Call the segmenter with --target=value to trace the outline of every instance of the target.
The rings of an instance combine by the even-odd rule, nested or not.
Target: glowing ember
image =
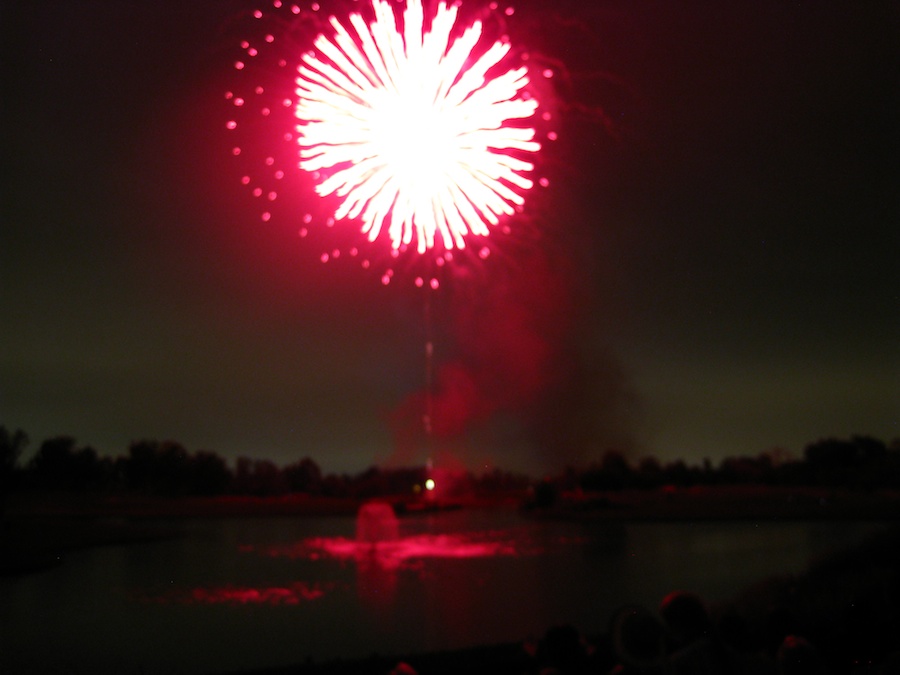
[[[394,250],[413,243],[420,254],[438,245],[445,249],[464,248],[466,235],[489,235],[489,229],[524,203],[523,193],[532,187],[530,155],[541,149],[529,121],[538,105],[523,92],[529,81],[526,67],[505,70],[502,63],[511,46],[500,40],[482,46],[483,23],[476,21],[460,31],[457,27],[458,8],[441,1],[428,21],[421,0],[408,0],[399,26],[390,2],[373,0],[374,21],[367,23],[361,14],[351,14],[346,25],[332,16],[333,36],[320,35],[314,42],[315,52],[303,55],[298,70],[295,112],[299,125],[300,167],[317,175],[317,194],[338,197],[336,219],[359,219],[370,242],[386,231]]]

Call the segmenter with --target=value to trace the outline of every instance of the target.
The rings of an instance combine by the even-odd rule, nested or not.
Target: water
[[[462,511],[400,520],[400,540],[374,545],[356,543],[356,522],[353,518],[196,520],[183,523],[184,536],[172,540],[128,546],[101,547],[71,553],[62,566],[43,573],[0,580],[0,668],[3,672],[128,673],[223,672],[331,659],[427,651],[538,637],[553,623],[571,622],[586,632],[603,631],[614,608],[636,602],[654,609],[663,595],[676,588],[697,591],[710,602],[725,599],[765,576],[801,572],[812,558],[859,540],[878,526],[859,523],[768,522],[764,523],[653,523],[618,526],[528,521],[509,511]]]

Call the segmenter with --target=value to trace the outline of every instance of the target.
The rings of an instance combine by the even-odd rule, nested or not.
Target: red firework
[[[536,120],[547,121],[548,113],[540,114],[523,57],[514,53],[506,35],[490,36],[482,19],[462,20],[459,7],[440,0],[431,11],[418,0],[406,0],[405,6],[388,0],[374,0],[343,18],[331,16],[323,23],[317,2],[306,9],[275,0],[270,8],[253,12],[255,38],[241,40],[242,57],[234,63],[239,83],[225,95],[235,111],[226,127],[243,138],[232,150],[245,164],[241,181],[264,205],[261,219],[268,221],[284,189],[319,196],[315,208],[294,207],[301,237],[322,226],[333,236],[321,258],[323,262],[347,253],[367,268],[379,247],[394,260],[408,252],[445,266],[456,252],[474,246],[481,259],[488,255],[487,237],[524,206],[526,194],[534,186],[534,161],[540,148]],[[357,234],[358,243],[341,235],[347,229]],[[394,272],[389,267],[381,279],[388,284]],[[315,38],[308,27],[315,16]]]

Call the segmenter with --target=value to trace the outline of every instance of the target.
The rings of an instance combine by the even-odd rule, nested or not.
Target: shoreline
[[[742,520],[756,518],[775,518],[789,520],[827,519],[900,520],[900,490],[739,485],[735,486],[701,486],[674,488],[613,490],[593,493],[563,493],[549,507],[528,506],[529,492],[523,491],[481,495],[469,494],[427,502],[404,495],[389,495],[371,498],[327,497],[298,493],[275,496],[230,495],[206,497],[189,496],[167,497],[132,493],[24,492],[10,494],[3,517],[5,521],[32,518],[120,518],[129,520],[236,517],[340,517],[355,516],[361,505],[368,501],[385,501],[393,506],[399,517],[462,509],[519,508],[523,514],[534,517],[568,519],[603,519],[629,521],[722,520]]]

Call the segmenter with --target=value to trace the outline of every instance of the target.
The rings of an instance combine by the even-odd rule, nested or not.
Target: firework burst
[[[240,43],[244,54],[234,65],[238,72],[273,70],[292,73],[291,91],[247,83],[244,93],[232,89],[226,96],[239,114],[227,122],[231,131],[245,129],[253,107],[265,121],[263,131],[291,147],[289,155],[254,151],[263,136],[258,130],[232,150],[237,158],[252,152],[257,168],[262,161],[270,180],[279,181],[271,188],[250,171],[241,180],[264,204],[263,221],[272,218],[272,204],[286,188],[292,173],[305,176],[327,209],[323,222],[334,232],[349,224],[369,242],[385,241],[393,259],[407,250],[423,254],[432,250],[439,266],[453,259],[453,253],[478,240],[477,254],[487,257],[486,237],[524,206],[526,193],[534,186],[535,159],[541,147],[536,130],[539,108],[522,54],[513,54],[507,36],[487,30],[482,19],[464,20],[459,5],[440,1],[430,9],[419,0],[406,0],[405,5],[385,0],[371,0],[343,19],[332,16],[322,23],[316,2],[307,9],[275,1],[270,10],[253,12],[257,24],[289,11],[298,25],[314,14],[319,28],[311,39],[283,27],[290,24],[279,18],[275,29]],[[298,213],[301,236],[309,233],[316,218],[308,211]],[[348,255],[369,259],[360,252],[361,243],[347,248]],[[336,247],[322,254],[323,262],[340,256]],[[277,38],[291,48],[273,49]],[[382,280],[390,280],[390,268]]]
[[[473,53],[482,35],[482,22],[475,22],[454,39],[450,36],[457,19],[457,7],[439,3],[428,31],[421,0],[409,0],[400,29],[389,2],[374,0],[375,21],[367,24],[358,13],[349,17],[350,30],[333,18],[334,37],[319,36],[314,45],[317,52],[303,55],[297,82],[300,164],[304,170],[324,172],[316,190],[321,196],[334,194],[341,199],[335,218],[359,218],[370,242],[386,230],[394,250],[413,241],[420,254],[440,243],[445,249],[464,248],[467,234],[483,235],[524,201],[521,193],[534,185],[527,176],[535,167],[515,154],[539,151],[533,127],[509,125],[513,121],[533,117],[538,103],[521,95],[529,80],[525,66],[488,77],[510,50],[508,43],[495,42],[479,56]]]

